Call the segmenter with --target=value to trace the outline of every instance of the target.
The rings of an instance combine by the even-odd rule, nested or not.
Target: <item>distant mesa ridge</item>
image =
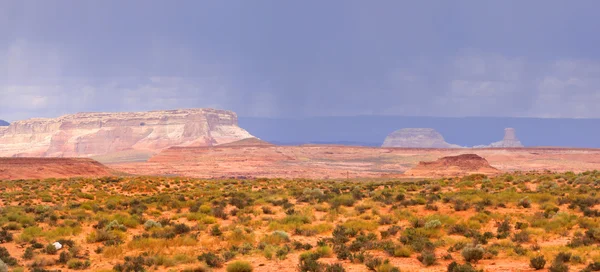
[[[7,121],[1,120],[0,121],[0,126],[9,126],[10,125]]]
[[[392,147],[415,148],[464,148],[458,145],[447,143],[439,132],[431,128],[403,128],[388,135],[384,141],[382,147]],[[488,145],[481,145],[475,146],[472,148],[515,148],[524,147],[517,137],[516,132],[514,128],[505,128],[504,138],[501,141],[495,142]]]
[[[211,109],[187,109],[141,112],[103,112],[70,114],[56,118],[36,118],[14,122],[7,127],[0,128],[0,156],[25,157],[89,157],[117,153],[125,151],[138,153],[143,152],[154,154],[166,148],[174,146],[210,146],[238,141],[253,136],[245,130],[239,127],[237,115],[231,111]]]

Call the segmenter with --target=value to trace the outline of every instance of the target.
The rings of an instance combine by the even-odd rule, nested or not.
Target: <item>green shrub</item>
[[[48,244],[45,248],[45,253],[52,255],[56,254],[58,250],[56,248],[53,244]]]
[[[229,264],[226,269],[227,272],[251,272],[253,271],[253,267],[252,266],[249,262],[243,261],[236,261]]]
[[[469,263],[468,263],[461,265],[455,262],[453,262],[448,265],[447,270],[449,272],[480,272],[484,270],[477,270]]]
[[[427,251],[423,251],[417,258],[420,262],[426,266],[430,266],[436,264],[436,257],[434,252],[433,251],[425,250]]]
[[[9,266],[13,266],[17,265],[17,259],[13,257],[11,257],[9,252],[8,251],[5,247],[0,247],[0,260],[4,262],[5,264]]]
[[[338,263],[334,263],[336,264],[326,264],[325,263],[323,272],[344,272],[346,271],[342,265]]]
[[[74,259],[72,259],[67,262],[67,266],[69,269],[78,270],[85,270],[89,268],[91,264],[89,260],[83,261],[78,260]]]
[[[543,269],[546,263],[545,257],[541,255],[540,256],[532,257],[530,260],[530,264],[528,265],[536,270],[538,270]]]
[[[432,220],[431,220],[426,223],[425,223],[424,227],[427,229],[436,229],[441,227],[442,225],[441,221],[436,219]]]
[[[483,258],[485,251],[485,249],[479,245],[475,246],[468,246],[464,248],[461,252],[461,254],[465,260],[466,261],[470,263],[476,263]]]
[[[206,263],[209,267],[218,268],[219,268],[223,266],[223,260],[217,255],[213,253],[209,252],[208,253],[204,253],[199,256],[198,255],[198,260],[206,262]]]
[[[560,260],[554,260],[552,264],[548,269],[549,272],[568,272],[569,270],[569,268],[567,264],[566,264]]]

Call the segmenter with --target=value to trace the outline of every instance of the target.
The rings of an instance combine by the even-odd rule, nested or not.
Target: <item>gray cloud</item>
[[[47,117],[79,111],[147,110],[186,107],[216,107],[234,110],[245,116],[292,117],[373,114],[403,115],[460,116],[600,117],[600,111],[595,107],[600,101],[600,37],[595,33],[600,21],[594,13],[600,6],[596,1],[417,1],[306,1],[296,2],[268,0],[248,1],[57,1],[0,1],[0,119],[14,120],[42,116]]]

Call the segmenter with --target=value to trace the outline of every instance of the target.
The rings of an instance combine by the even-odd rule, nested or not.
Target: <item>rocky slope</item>
[[[524,147],[517,137],[516,136],[516,132],[514,128],[505,128],[505,133],[503,139],[503,140],[487,145],[475,146],[475,148],[517,148]]]
[[[174,146],[209,146],[238,141],[253,136],[238,126],[236,113],[229,111],[210,109],[187,109],[183,110],[175,110],[140,112],[102,113],[80,113],[68,115],[52,119],[40,118],[17,121],[0,130],[0,156],[28,157],[88,157],[128,151],[155,153],[163,149]]]
[[[435,130],[430,128],[405,128],[393,132],[387,136],[383,143],[382,147],[394,147],[417,148],[460,148],[460,146],[447,143],[441,134]]]
[[[462,154],[457,156],[451,156],[443,157],[435,161],[427,162],[421,161],[415,168],[411,169],[405,173],[406,176],[421,177],[433,177],[444,176],[448,177],[455,176],[460,176],[478,173],[490,175],[500,173],[500,171],[489,164],[487,160],[475,154]]]
[[[0,180],[33,179],[59,178],[82,177],[100,177],[112,175],[112,170],[94,160],[86,158],[0,158]]]

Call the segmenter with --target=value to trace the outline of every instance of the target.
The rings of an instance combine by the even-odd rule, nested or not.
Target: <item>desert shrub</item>
[[[436,264],[436,257],[434,252],[429,250],[426,250],[422,252],[417,258],[420,262],[426,266],[430,266]]]
[[[354,204],[356,200],[352,195],[341,195],[333,198],[330,202],[330,204],[332,208],[336,208],[341,206],[352,207]]]
[[[138,257],[126,256],[124,259],[124,263],[119,263],[114,266],[112,270],[119,272],[142,271],[146,271],[146,267],[150,267],[150,266],[154,265],[154,259],[143,255],[136,256]]]
[[[600,271],[600,262],[593,262],[589,264],[581,271],[583,272]]]
[[[509,219],[505,219],[498,225],[497,232],[499,237],[503,237],[504,238],[508,237],[509,234],[511,230],[511,226],[509,221],[507,220]]]
[[[470,263],[476,263],[484,257],[485,249],[479,245],[475,246],[468,246],[462,249],[461,254],[465,260],[466,261]]]
[[[222,235],[223,234],[221,230],[220,231],[220,226],[217,224],[216,224],[211,228],[210,235],[213,236],[217,236],[217,237]]]
[[[403,244],[411,247],[415,251],[422,251],[425,249],[432,249],[436,246],[429,240],[429,238],[420,233],[414,228],[410,228],[405,230],[400,238],[400,240]]]
[[[208,253],[204,253],[197,257],[199,261],[204,261],[209,267],[218,268],[222,267],[223,265],[223,260],[217,255],[213,253],[209,252]]]
[[[522,230],[527,229],[529,226],[529,224],[525,222],[517,222],[515,225],[515,229]]]
[[[528,250],[522,246],[521,245],[517,245],[513,247],[514,252],[518,255],[520,256],[524,256],[527,255]]]
[[[442,224],[440,220],[434,219],[435,220],[431,220],[426,223],[425,223],[424,227],[427,229],[436,229],[442,226]]]
[[[519,200],[517,204],[518,207],[526,208],[530,208],[531,206],[531,201],[527,198],[523,198]]]
[[[69,269],[78,270],[85,270],[89,268],[91,264],[89,260],[82,261],[80,260],[72,259],[67,262],[67,266]]]
[[[34,255],[34,248],[32,247],[27,247],[24,252],[23,256],[22,256],[24,260],[29,260],[33,259]]]
[[[8,251],[5,247],[0,247],[0,260],[2,260],[5,264],[9,266],[13,266],[17,265],[17,259],[13,257],[11,257],[9,252]]]
[[[370,256],[365,261],[365,266],[371,270],[375,270],[378,267],[383,264],[383,262],[381,258],[374,257]]]
[[[231,250],[229,250],[224,252],[223,251],[222,256],[223,260],[226,262],[233,259],[234,257],[235,259],[236,254],[237,253]]]
[[[262,241],[268,244],[278,245],[281,244],[286,243],[290,241],[289,234],[283,231],[275,231],[270,234],[263,237]]]
[[[479,272],[484,270],[476,270],[470,263],[462,264],[462,265],[455,262],[453,262],[448,265],[447,270],[449,272]]]
[[[529,232],[525,231],[522,231],[515,233],[512,238],[513,241],[519,243],[525,243],[530,241],[530,237]]]
[[[162,224],[153,220],[147,220],[144,224],[144,229],[148,230],[154,228],[161,228],[162,226]]]
[[[400,270],[396,267],[393,266],[389,261],[390,260],[385,260],[384,263],[376,267],[375,270],[377,272],[400,272]]]
[[[249,262],[243,261],[236,261],[229,264],[226,269],[227,272],[251,272],[253,271],[253,267],[252,266]]]
[[[319,272],[323,271],[324,267],[325,266],[320,263],[316,261],[321,257],[317,254],[312,252],[305,252],[300,255],[299,260],[298,270],[301,272]]]
[[[559,260],[555,259],[551,265],[548,269],[549,272],[568,272],[569,270],[569,268],[567,264]]]
[[[529,266],[534,269],[537,270],[543,269],[546,264],[546,260],[545,260],[544,256],[540,255],[541,256],[538,256],[530,258],[530,262]]]
[[[3,229],[0,229],[0,244],[3,243],[11,242],[13,241],[13,237],[12,233],[8,232],[5,228],[1,228]]]
[[[571,261],[572,254],[569,252],[559,252],[555,258],[555,260],[557,260],[566,263]]]
[[[59,254],[58,264],[59,263],[66,264],[71,258],[70,254],[68,252],[64,251]]]
[[[56,248],[53,244],[48,244],[45,248],[45,250],[44,248],[45,253],[52,255],[56,254],[58,250]]]
[[[323,272],[345,272],[345,271],[344,267],[340,264],[338,263],[334,263],[336,264],[324,264],[324,267]]]
[[[454,201],[454,210],[457,211],[465,211],[469,209],[470,208],[470,204],[461,199],[457,199],[455,200]]]

